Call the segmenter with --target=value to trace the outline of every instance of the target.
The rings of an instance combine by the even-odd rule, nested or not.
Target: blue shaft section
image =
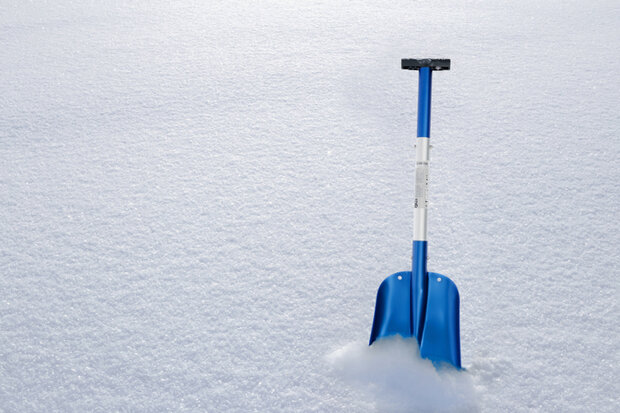
[[[411,288],[411,310],[412,330],[413,334],[417,339],[419,344],[421,342],[427,306],[428,277],[427,272],[427,241],[413,241],[412,269]]]
[[[419,84],[418,107],[418,122],[417,137],[430,137],[430,124],[431,102],[432,71],[430,67],[421,67],[419,70]]]

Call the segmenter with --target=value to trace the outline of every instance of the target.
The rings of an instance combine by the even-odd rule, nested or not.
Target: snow
[[[365,394],[374,398],[364,410],[376,408],[380,411],[478,411],[475,389],[470,375],[445,366],[436,369],[430,361],[419,357],[418,343],[412,337],[405,340],[398,336],[379,341],[371,347],[364,343],[352,343],[336,351],[328,356],[328,361],[334,366],[334,370],[345,380],[364,389]]]
[[[6,3],[0,6],[0,234],[0,411],[390,411],[619,411],[620,327],[618,305],[620,170],[618,64],[620,10],[615,2],[456,1],[296,2],[87,2],[64,0],[52,3]],[[461,292],[461,343],[465,372],[433,371],[405,339],[366,348],[379,282],[392,273],[409,269],[417,82],[415,73],[399,70],[402,57],[451,57],[452,70],[434,75],[429,226],[429,270],[448,275]]]

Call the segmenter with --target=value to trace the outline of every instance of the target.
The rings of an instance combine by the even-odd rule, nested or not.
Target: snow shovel
[[[419,71],[418,109],[418,119],[416,149],[413,256],[412,261],[412,271],[398,272],[386,278],[378,289],[374,319],[370,339],[370,346],[378,339],[398,334],[404,337],[415,337],[419,345],[421,357],[429,359],[437,366],[447,362],[459,369],[461,365],[459,321],[459,295],[456,285],[448,278],[443,275],[427,271],[427,216],[431,94],[432,71],[450,70],[450,59],[402,59],[402,69]]]

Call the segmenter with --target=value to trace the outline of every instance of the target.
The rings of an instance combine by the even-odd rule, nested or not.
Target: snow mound
[[[450,367],[436,369],[430,361],[420,358],[417,342],[413,339],[404,339],[397,336],[380,340],[371,346],[359,342],[351,343],[329,354],[327,358],[335,374],[372,397],[377,411],[388,412],[474,412],[479,411],[476,393],[471,375],[466,371],[458,371]]]

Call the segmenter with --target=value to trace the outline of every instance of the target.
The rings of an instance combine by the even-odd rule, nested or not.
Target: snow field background
[[[620,177],[618,132],[619,7],[612,1],[394,2],[185,2],[85,3],[66,0],[54,4],[9,2],[0,6],[0,234],[0,411],[489,411],[617,411],[620,407],[618,294]],[[417,76],[399,68],[402,57],[451,57],[453,70],[434,75],[429,228],[429,268],[454,279],[461,293],[461,342],[466,374],[437,373],[415,355],[415,347],[400,339],[367,349],[376,291],[384,277],[410,267]]]

